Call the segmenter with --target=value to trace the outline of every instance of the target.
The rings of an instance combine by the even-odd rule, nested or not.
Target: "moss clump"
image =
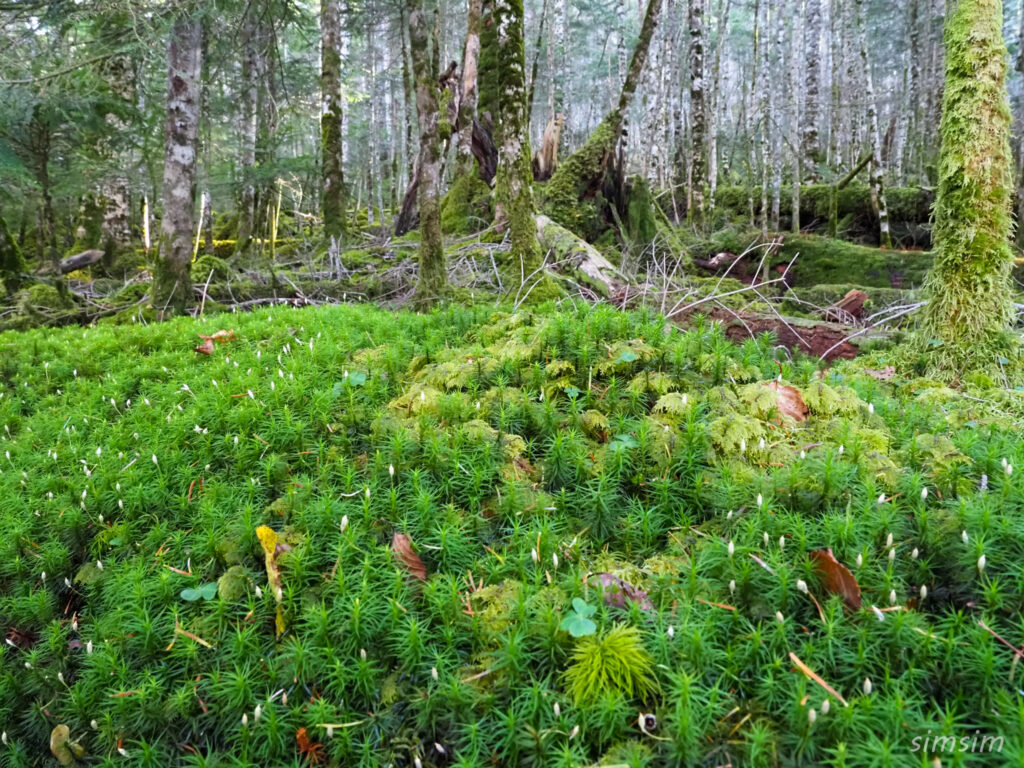
[[[231,268],[225,260],[214,255],[204,254],[197,259],[191,266],[191,275],[193,282],[204,284],[209,277],[211,272],[213,272],[213,279],[220,280],[225,280],[229,278],[231,274]]]
[[[657,225],[654,212],[654,202],[649,185],[646,180],[640,177],[634,177],[628,187],[627,192],[628,197],[626,222],[628,235],[635,242],[639,244],[646,244],[653,241],[657,233]]]
[[[618,111],[612,111],[590,136],[584,146],[559,165],[552,177],[543,188],[540,207],[555,221],[576,234],[589,240],[594,240],[604,227],[604,217],[595,205],[580,202],[590,200],[600,194],[607,162],[619,138],[617,127],[622,124]]]
[[[958,376],[966,370],[995,367],[999,358],[1010,351],[1005,336],[1014,312],[1010,276],[1014,258],[1010,247],[1013,170],[1009,141],[1011,117],[1006,94],[1006,49],[1002,36],[1002,5],[1000,0],[961,0],[945,25],[946,74],[942,113],[939,182],[935,211],[935,266],[926,285],[929,301],[923,315],[922,341],[930,349],[931,368],[946,375]]]
[[[22,276],[27,270],[27,266],[17,242],[11,235],[5,220],[0,217],[0,281],[9,295],[17,292],[21,285]]]
[[[441,203],[441,219],[442,231],[446,234],[467,234],[484,229],[494,219],[491,201],[491,191],[488,185],[480,179],[474,168],[472,173],[458,175]]]
[[[796,284],[807,286],[842,283],[852,283],[859,286],[908,289],[920,286],[932,264],[932,254],[916,251],[883,250],[814,235],[793,236],[789,235],[772,262],[773,266],[786,265],[796,256],[790,275]]]

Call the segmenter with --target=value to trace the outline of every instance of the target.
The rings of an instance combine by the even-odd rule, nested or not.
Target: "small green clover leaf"
[[[561,623],[560,628],[569,633],[574,639],[594,634],[597,628],[596,623],[589,618],[596,612],[596,607],[590,605],[579,598],[573,598],[573,610],[566,615]]]

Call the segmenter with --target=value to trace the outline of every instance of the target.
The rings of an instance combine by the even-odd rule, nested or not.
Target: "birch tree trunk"
[[[708,95],[706,91],[705,64],[705,0],[689,0],[688,11],[691,123],[692,138],[690,180],[692,186],[690,197],[691,204],[686,214],[690,225],[702,230],[706,224],[707,200],[709,195],[708,120]]]
[[[155,269],[152,292],[153,304],[162,315],[165,309],[172,313],[182,313],[193,300],[190,268],[193,251],[197,157],[199,131],[202,25],[201,20],[185,10],[176,19],[170,31],[168,46],[168,80],[164,170],[163,175],[163,212],[159,255]]]
[[[424,6],[426,0],[408,0],[410,43],[420,137],[417,186],[416,190],[420,221],[419,274],[416,292],[416,304],[423,309],[433,306],[443,295],[447,282],[447,275],[442,237],[440,216],[441,148],[437,56],[438,40],[428,32]]]
[[[821,160],[818,123],[819,119],[819,99],[822,69],[820,51],[822,19],[821,6],[822,0],[804,0],[804,22],[803,26],[804,42],[804,67],[805,71],[803,111],[798,122],[801,126],[801,146],[802,164],[805,178],[811,183],[816,183],[818,179],[817,167]]]
[[[879,220],[879,237],[881,248],[892,248],[887,206],[884,191],[884,170],[882,160],[882,140],[879,127],[878,109],[875,98],[871,62],[868,54],[864,0],[857,0],[857,17],[860,60],[863,71],[864,83],[864,96],[867,103],[867,122],[872,155],[870,179],[871,200],[873,209]]]
[[[525,275],[540,267],[540,250],[537,239],[532,192],[532,158],[529,139],[529,109],[525,79],[525,54],[523,12],[523,0],[494,0],[494,20],[497,25],[497,48],[500,71],[499,82],[500,141],[498,171],[496,182],[496,220],[501,224],[507,224],[510,230],[512,262],[521,261]]]
[[[343,165],[342,102],[340,41],[341,37],[341,0],[322,0],[321,17],[321,93],[322,101],[321,124],[322,174],[322,211],[326,238],[339,242],[346,234],[346,194]]]

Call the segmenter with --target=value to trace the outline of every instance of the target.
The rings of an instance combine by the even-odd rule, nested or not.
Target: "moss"
[[[782,246],[770,261],[769,267],[777,268],[774,276],[794,259],[793,265],[788,274],[789,285],[806,286],[849,284],[864,288],[880,288],[913,289],[921,286],[933,262],[931,254],[919,251],[883,250],[816,235],[790,235],[785,236]],[[760,241],[760,233],[739,227],[723,230],[709,237],[691,241],[691,252],[695,258],[708,259],[722,252],[740,255],[749,250],[747,261],[750,270],[756,266],[763,250],[756,246]]]
[[[842,283],[852,283],[859,286],[908,289],[921,286],[933,262],[931,254],[915,251],[883,250],[814,235],[788,235],[778,253],[772,260],[772,266],[782,266],[796,258],[790,273],[795,284],[807,286]]]
[[[5,220],[0,217],[0,281],[9,295],[18,291],[21,285],[22,276],[27,270],[27,266],[17,242],[11,235]]]
[[[237,236],[238,228],[238,213],[234,211],[229,212],[224,212],[217,215],[213,227],[213,236],[214,240],[231,240],[233,242]]]
[[[929,302],[923,314],[922,339],[931,359],[928,366],[938,374],[956,377],[967,371],[995,367],[1003,354],[1010,354],[1005,335],[1014,314],[1010,276],[1014,260],[1010,245],[1013,168],[1009,140],[1011,119],[1006,90],[1006,49],[1002,36],[1002,5],[1000,0],[960,0],[945,26],[946,74],[940,133],[942,137],[935,217],[935,266],[926,285]]]
[[[605,226],[605,219],[593,205],[581,205],[581,201],[591,200],[600,193],[607,161],[619,138],[616,128],[622,123],[618,111],[610,113],[591,135],[583,146],[561,163],[543,189],[541,196],[541,209],[555,221],[581,237],[593,241]]]
[[[626,224],[629,237],[635,242],[641,244],[648,244],[655,239],[657,232],[657,225],[655,220],[653,199],[650,188],[646,180],[640,177],[633,177],[627,191],[628,196]]]
[[[493,219],[491,191],[488,185],[480,179],[474,166],[473,172],[457,176],[441,203],[441,217],[442,231],[446,234],[468,234],[484,229]]]
[[[204,284],[209,277],[211,272],[213,272],[213,279],[224,280],[230,276],[231,272],[231,268],[225,260],[214,255],[204,254],[197,259],[191,266],[191,276],[193,281],[199,284]]]

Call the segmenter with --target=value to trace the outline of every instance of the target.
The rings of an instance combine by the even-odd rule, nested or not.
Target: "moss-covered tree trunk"
[[[947,20],[945,32],[946,68],[941,127],[941,150],[933,232],[935,264],[925,284],[929,300],[921,327],[929,346],[932,366],[954,376],[970,369],[994,367],[1013,313],[1010,272],[1014,261],[1010,246],[1013,175],[1009,141],[1010,117],[1006,89],[1006,50],[1002,35],[1002,4],[1000,0],[961,0]]]
[[[624,117],[630,106],[642,76],[648,52],[662,4],[662,0],[649,0],[639,37],[632,57],[616,108],[608,114],[582,147],[560,164],[548,183],[546,194],[547,209],[554,220],[563,226],[579,233],[581,222],[577,207],[580,200],[598,190],[602,185],[612,156],[621,136]]]
[[[416,102],[420,134],[417,189],[417,201],[420,219],[419,277],[416,293],[416,303],[421,307],[430,307],[440,299],[447,285],[447,275],[441,229],[440,209],[441,157],[440,115],[437,56],[438,46],[436,34],[432,37],[428,31],[424,5],[427,0],[407,0],[413,75],[415,79]]]
[[[325,236],[340,242],[346,232],[345,201],[345,184],[343,166],[342,100],[341,59],[341,0],[323,0],[321,7],[321,93],[322,103],[321,126],[322,162],[322,206]]]
[[[154,276],[152,296],[154,306],[161,311],[165,308],[174,313],[181,313],[193,300],[190,270],[195,232],[195,200],[200,108],[199,90],[202,65],[202,23],[199,17],[185,9],[175,20],[170,32],[168,47],[168,71],[167,110],[162,198],[163,204],[160,245]]]
[[[534,218],[532,159],[529,137],[529,109],[526,84],[523,0],[495,0],[493,20],[497,28],[497,44],[499,75],[499,115],[500,135],[498,173],[496,179],[496,217],[499,223],[507,224],[510,233],[512,262],[521,262],[526,274],[540,267],[540,250]]]

